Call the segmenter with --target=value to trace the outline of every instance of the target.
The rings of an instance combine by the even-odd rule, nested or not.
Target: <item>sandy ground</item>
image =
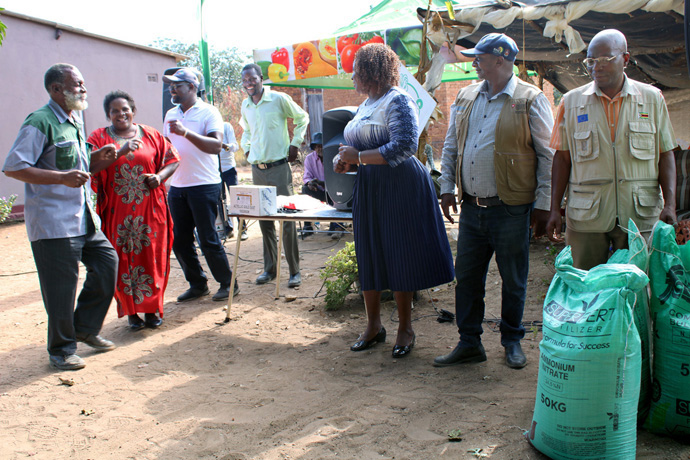
[[[365,325],[363,300],[355,293],[349,296],[343,309],[325,312],[319,272],[328,257],[352,238],[351,234],[336,242],[323,233],[300,242],[303,285],[293,291],[283,278],[280,293],[298,297],[295,301],[274,300],[275,283],[259,287],[252,282],[261,270],[261,239],[258,225],[250,226],[250,239],[243,243],[238,273],[241,291],[232,308],[232,321],[225,324],[224,304],[205,299],[179,305],[174,300],[187,286],[175,258],[166,297],[164,324],[160,329],[131,332],[112,306],[101,333],[119,346],[115,351],[99,354],[80,343],[78,353],[87,361],[87,368],[67,373],[50,369],[45,348],[46,321],[33,260],[23,223],[0,225],[0,325],[0,459],[326,459],[333,458],[356,459],[544,459],[521,435],[530,427],[537,381],[540,329],[529,327],[523,346],[529,360],[526,369],[514,370],[505,367],[498,334],[487,323],[484,336],[488,362],[438,369],[431,366],[434,356],[447,353],[457,342],[456,325],[437,322],[431,299],[437,307],[454,311],[453,284],[422,293],[414,309],[417,344],[409,358],[395,361],[390,355],[397,326],[394,303],[383,305],[383,322],[390,334],[386,342],[359,354],[348,350]],[[531,248],[531,271],[525,322],[539,324],[544,296],[553,273],[547,242],[535,242]],[[638,459],[690,459],[690,447],[639,430]],[[487,286],[487,319],[499,317],[500,277],[492,265]],[[460,429],[462,441],[450,443],[447,433]],[[235,248],[234,239],[225,244],[230,258]],[[74,381],[72,386],[63,384],[61,379]]]

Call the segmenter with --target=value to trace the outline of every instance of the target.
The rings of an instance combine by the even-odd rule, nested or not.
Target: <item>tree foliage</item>
[[[235,90],[241,89],[241,68],[250,61],[250,56],[241,52],[235,47],[218,50],[211,46],[209,48],[213,97],[214,101],[220,102],[228,98],[228,88]],[[191,44],[184,43],[174,39],[156,39],[150,46],[188,56],[189,59],[177,62],[179,66],[192,67],[202,70],[199,54],[199,48],[197,43]],[[206,89],[209,91],[209,84]]]
[[[6,33],[6,26],[1,20],[0,22],[0,46],[1,46]],[[5,9],[0,7],[0,14],[3,10]]]

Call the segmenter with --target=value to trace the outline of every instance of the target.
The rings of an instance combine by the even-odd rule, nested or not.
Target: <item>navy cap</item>
[[[483,54],[490,54],[496,56],[501,56],[510,61],[514,61],[519,50],[514,40],[506,35],[497,33],[490,33],[481,38],[474,48],[461,51],[461,54],[470,57]]]
[[[163,81],[167,83],[180,82],[187,82],[192,84],[196,87],[200,86],[199,85],[199,80],[194,70],[190,68],[181,68],[172,75],[171,76],[165,75],[162,77]]]
[[[317,132],[312,136],[312,140],[310,145],[310,149],[311,147],[313,149],[315,145],[322,145],[322,134],[321,132]]]

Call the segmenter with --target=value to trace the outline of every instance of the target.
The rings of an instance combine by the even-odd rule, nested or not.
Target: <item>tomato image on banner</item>
[[[384,38],[385,34],[382,32],[366,32],[368,33],[363,33],[344,35],[337,38],[337,48],[340,64],[340,70],[346,73],[351,73],[353,69],[354,60],[356,52],[364,45],[372,43],[386,44]]]

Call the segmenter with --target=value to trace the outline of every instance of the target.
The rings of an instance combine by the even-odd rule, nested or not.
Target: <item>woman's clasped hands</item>
[[[333,164],[334,173],[346,173],[356,171],[359,163],[359,152],[355,147],[341,144],[339,145],[338,154],[334,157]]]

